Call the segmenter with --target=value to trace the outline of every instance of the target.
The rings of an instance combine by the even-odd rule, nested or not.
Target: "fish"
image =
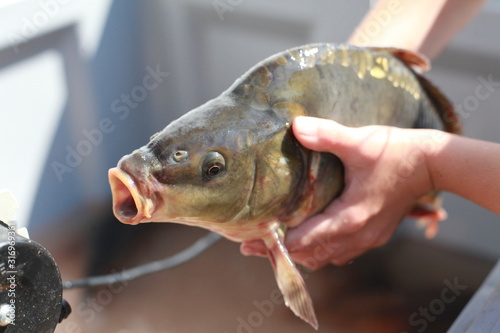
[[[456,133],[460,133],[460,121],[446,97],[421,74],[430,67],[426,58],[410,51],[393,48],[364,48],[341,44],[317,43],[292,48],[271,56],[255,65],[217,97],[188,112],[151,137],[149,142],[120,159],[116,168],[109,169],[114,214],[119,221],[131,225],[150,222],[170,222],[205,228],[236,242],[242,242],[259,239],[264,241],[277,283],[287,306],[299,317],[318,330],[318,324],[312,301],[303,278],[290,256],[285,245],[286,230],[295,227],[309,217],[321,211],[341,194],[344,187],[344,168],[341,160],[333,154],[307,150],[294,137],[290,126],[297,116],[310,116],[334,120],[346,126],[383,125],[411,128],[431,128]],[[431,193],[409,213],[421,216],[432,215],[441,209],[437,193]]]

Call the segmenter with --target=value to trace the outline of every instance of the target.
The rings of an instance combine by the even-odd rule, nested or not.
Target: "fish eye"
[[[215,166],[211,166],[207,171],[207,174],[211,176],[214,176],[218,174],[223,169],[219,166],[217,165],[213,165]]]
[[[221,174],[225,171],[225,161],[224,157],[220,153],[211,151],[213,152],[209,152],[205,158],[203,165],[203,170],[204,176],[211,178]]]

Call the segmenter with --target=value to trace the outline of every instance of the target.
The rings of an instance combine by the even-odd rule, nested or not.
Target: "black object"
[[[59,322],[70,314],[70,306],[65,302],[63,307],[61,276],[55,260],[49,252],[38,243],[17,234],[16,229],[0,221],[0,325],[0,333],[52,333]],[[11,323],[7,324],[10,319]]]

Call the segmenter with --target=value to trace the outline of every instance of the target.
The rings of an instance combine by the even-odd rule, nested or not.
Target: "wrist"
[[[436,130],[428,130],[426,137],[420,144],[420,148],[424,153],[426,166],[431,189],[433,191],[441,191],[446,190],[445,175],[446,170],[443,170],[442,165],[443,151],[452,139],[453,135],[447,132]]]

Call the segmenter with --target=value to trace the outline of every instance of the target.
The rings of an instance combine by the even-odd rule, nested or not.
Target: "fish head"
[[[223,101],[219,99],[209,102],[183,116],[152,137],[148,144],[123,157],[116,168],[109,169],[109,179],[113,196],[113,208],[115,216],[123,223],[134,224],[145,222],[174,222],[204,227],[211,229],[222,224],[228,225],[254,221],[259,216],[277,214],[273,209],[281,210],[290,195],[301,170],[300,156],[291,152],[294,147],[287,121],[281,118],[272,110],[264,111],[245,108],[232,101]]]

